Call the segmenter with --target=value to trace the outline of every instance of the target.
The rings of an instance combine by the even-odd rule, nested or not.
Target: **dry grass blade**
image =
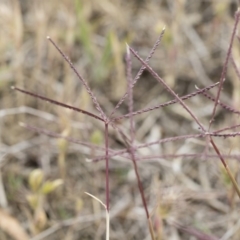
[[[21,226],[19,222],[14,218],[7,213],[2,210],[0,210],[0,228],[4,231],[10,235],[8,236],[10,236],[16,240],[26,240],[30,239],[28,235],[25,231]]]
[[[105,192],[106,194],[106,208],[109,214],[109,206],[110,198],[109,181],[109,141],[108,137],[109,139],[108,127],[108,123],[105,123],[105,159],[106,163],[105,170],[106,186]]]
[[[87,192],[84,193],[88,195],[100,203],[106,210],[106,240],[109,240],[110,232],[110,217],[109,212],[106,205],[99,199],[93,195]]]
[[[98,198],[91,194],[87,192],[84,193],[88,195],[97,201],[106,209],[107,209],[106,205]]]
[[[202,232],[191,227],[186,227],[176,223],[174,223],[174,227],[175,226],[181,230],[182,231],[188,233],[188,234],[193,236],[200,240],[217,240],[219,239],[213,236],[207,235],[209,234],[202,233]]]

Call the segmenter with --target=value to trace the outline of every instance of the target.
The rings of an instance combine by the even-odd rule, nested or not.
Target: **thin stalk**
[[[138,149],[149,147],[153,145],[158,144],[170,142],[180,140],[192,138],[202,138],[206,136],[205,134],[193,134],[189,135],[185,135],[173,137],[169,137],[169,138],[162,139],[148,143],[141,144],[135,147],[136,151]],[[109,157],[112,157],[124,154],[128,152],[127,148],[122,150],[120,150],[114,153],[109,155]],[[92,159],[90,160],[94,162],[98,161],[103,160],[105,159],[105,155],[104,156],[100,156]]]
[[[47,38],[58,51],[62,56],[65,61],[67,62],[84,86],[86,90],[90,96],[96,108],[99,112],[102,118],[105,119],[106,117],[106,116],[96,98],[94,94],[88,85],[86,81],[79,73],[76,69],[73,64],[70,60],[57,45],[48,35]]]
[[[109,240],[110,238],[110,213],[106,208],[106,240]]]
[[[215,104],[213,110],[210,122],[209,123],[209,127],[208,129],[210,130],[212,122],[213,122],[215,115],[217,106],[219,103],[219,101],[220,95],[225,78],[227,70],[229,59],[231,58],[231,54],[234,38],[236,34],[237,30],[237,26],[239,22],[240,14],[240,10],[239,7],[235,15],[235,21],[232,33],[228,50],[225,62],[222,70],[219,87],[218,89],[217,96],[215,100]],[[212,139],[211,135],[210,138],[210,142],[214,149],[218,155],[229,177],[230,178],[235,190],[240,198],[240,190],[238,185],[235,179],[226,162],[222,156],[219,150],[216,145]]]
[[[135,146],[134,147],[135,150],[152,146],[158,144],[162,144],[164,143],[176,141],[189,139],[192,138],[203,138],[207,136],[218,137],[226,138],[229,137],[235,137],[240,135],[240,132],[236,132],[224,134],[214,133],[216,132],[210,133],[209,133],[205,132],[207,133],[198,134],[184,135],[166,138],[151,142],[142,144]],[[119,156],[124,154],[128,152],[128,150],[127,149],[123,149],[109,154],[109,157]],[[94,162],[100,161],[105,159],[105,155],[90,159],[89,160],[89,161]]]
[[[148,210],[146,201],[144,193],[144,191],[140,178],[138,170],[137,163],[135,157],[134,151],[132,147],[131,146],[129,150],[133,164],[138,186],[141,197],[145,211],[148,222],[149,229],[151,237],[152,240],[154,240],[155,239],[154,234],[153,228],[150,217]]]
[[[145,61],[148,62],[149,62],[149,61],[155,52],[160,43],[165,31],[165,27],[164,27],[158,38],[150,52],[150,53],[146,59]],[[113,110],[110,115],[110,119],[113,116],[116,111],[124,101],[126,98],[128,94],[128,90],[119,101]],[[132,88],[136,84],[138,80],[141,76],[144,70],[145,70],[145,66],[141,66],[140,70],[138,72],[133,81],[133,83]]]
[[[109,194],[110,196],[109,191],[109,141],[108,137],[109,139],[108,130],[108,123],[105,123],[105,155],[106,163],[105,161],[106,166],[105,166],[106,188],[106,209],[108,212],[109,214],[109,203],[110,199]]]
[[[151,236],[152,240],[154,240],[155,239],[153,225],[151,219],[151,217],[149,217],[148,220],[148,224]]]
[[[161,159],[169,159],[182,157],[183,158],[198,158],[205,159],[214,158],[218,158],[219,160],[219,155],[215,154],[194,153],[193,153],[191,154],[169,154],[155,155],[151,155],[140,157],[135,157],[135,160],[138,161],[154,161]],[[230,155],[226,154],[222,154],[221,153],[222,157],[229,159],[240,160],[240,154],[232,154]],[[105,160],[105,156],[101,156],[103,157],[100,157],[89,160],[88,161],[92,162],[96,161]],[[127,159],[131,160],[131,157],[129,156],[121,156]],[[119,152],[117,156],[119,156],[124,155],[120,153]],[[113,157],[113,155],[109,155],[109,157]]]
[[[213,132],[213,133],[217,133],[229,130],[240,127],[240,124],[236,124],[238,125],[235,125],[221,129]]]
[[[152,107],[148,107],[134,112],[132,112],[132,116],[138,115],[144,113],[157,109],[174,104],[178,102],[175,98],[174,100],[169,101],[162,104],[157,105]],[[183,100],[184,100],[188,99],[205,92],[206,91],[208,91],[219,84],[218,82],[216,83],[211,85],[205,88],[201,89],[200,89],[197,91],[189,94],[182,97],[180,98]],[[113,118],[112,117],[111,121],[116,121],[120,120],[124,118],[129,118],[130,116],[129,112],[128,114],[127,114]]]
[[[184,232],[185,232],[199,240],[219,240],[219,238],[217,238],[214,236],[209,235],[200,231],[200,230],[190,227],[187,227],[177,223],[173,223],[172,225]]]
[[[143,187],[140,177],[135,156],[135,150],[134,146],[135,132],[133,114],[132,116],[133,110],[133,83],[131,70],[132,70],[131,56],[130,55],[129,47],[127,44],[127,53],[126,57],[127,69],[127,83],[128,89],[127,87],[128,97],[128,103],[130,119],[130,130],[131,138],[130,145],[128,149],[134,166],[134,169],[137,180],[139,190],[147,217],[149,228],[152,240],[154,240],[155,239],[153,229],[150,218],[147,205]]]
[[[172,94],[175,98],[182,106],[191,116],[199,126],[202,131],[205,132],[205,130],[203,126],[197,118],[189,108],[177,94],[172,90],[158,74],[142,59],[130,46],[130,50],[133,54],[146,68],[157,81],[164,86],[167,91]]]
[[[154,156],[148,155],[150,156],[136,158],[137,161],[155,161],[161,159],[165,159],[180,158],[178,157],[185,158],[199,158],[199,160],[201,159],[218,158],[219,161],[219,155],[215,154],[211,154],[197,153],[193,153],[191,154],[174,154],[156,155],[152,155]],[[240,160],[240,154],[232,155],[223,155],[222,153],[222,157],[228,158],[229,159]]]
[[[238,68],[236,63],[233,57],[233,54],[231,53],[230,59],[233,65],[233,67],[237,75],[239,80],[240,80],[240,73],[239,68]]]
[[[107,209],[106,205],[99,199],[93,195],[87,192],[84,193],[88,195],[97,201],[105,208],[106,212],[106,240],[107,240],[111,239],[109,238],[110,234],[110,218],[109,211]]]
[[[103,147],[99,146],[95,144],[84,142],[78,140],[74,138],[64,136],[51,131],[48,131],[44,129],[36,127],[33,126],[25,123],[20,122],[19,124],[20,126],[35,132],[39,132],[37,133],[52,137],[53,138],[57,138],[64,139],[71,143],[78,144],[84,146],[85,146],[92,149],[93,148],[100,151],[104,151],[105,153],[105,146]],[[112,153],[114,153],[117,151],[109,148],[108,147],[108,151]]]
[[[232,112],[232,113],[240,115],[240,111],[237,110],[232,107],[227,105],[223,103],[219,100],[218,103],[218,105],[225,109],[226,110]],[[205,92],[201,92],[203,93],[201,94],[210,100],[214,102],[216,101],[216,99]]]
[[[158,75],[147,63],[142,60],[134,50],[130,48],[130,50],[143,65],[145,66],[155,79],[156,79],[162,84],[163,84],[166,89],[173,95],[192,117],[199,126],[201,130],[209,135],[209,134],[193,113],[186,105],[178,95],[164,82],[162,78],[158,76]],[[233,175],[221,155],[213,141],[210,137],[211,143],[213,145],[214,149],[219,156],[219,157],[225,168],[232,182],[235,189],[240,197],[240,191],[236,181],[233,176]],[[236,15],[236,19],[232,36],[232,39],[230,45],[230,51],[232,44],[234,34],[235,35],[237,24],[239,20],[240,15],[240,11],[238,10]],[[221,87],[219,85],[219,89],[214,108],[215,109],[219,99]],[[220,83],[221,84],[223,84],[224,79],[222,77]],[[231,52],[231,50],[227,56],[229,60]],[[212,120],[214,116],[215,115],[215,111],[213,111]],[[210,124],[211,126],[211,122],[210,120]],[[227,60],[226,63],[228,62]]]
[[[104,119],[94,114],[87,111],[83,110],[79,108],[74,107],[70,105],[62,103],[57,101],[43,96],[35,93],[30,92],[14,86],[11,87],[11,88],[20,92],[42,100],[49,102],[56,105],[70,109],[74,111],[79,112],[94,118],[99,120],[104,121]]]
[[[134,123],[133,114],[133,87],[132,72],[131,74],[132,68],[131,58],[130,54],[129,47],[127,44],[126,64],[127,62],[127,84],[128,100],[128,104],[130,120],[130,127],[131,143],[131,147],[133,147],[135,135]]]
[[[231,56],[231,54],[234,38],[236,34],[237,28],[238,22],[239,24],[240,13],[240,9],[238,9],[235,15],[235,21],[231,37],[228,50],[227,53],[226,59],[224,64],[223,67],[220,79],[219,83],[220,82],[218,90],[216,100],[215,98],[215,103],[212,114],[211,119],[209,123],[209,132],[212,123],[214,119],[216,113],[216,109],[219,102],[220,94],[222,89],[226,74],[229,60]]]
[[[220,152],[216,145],[210,136],[210,142],[215,150],[221,161],[225,169],[233,184],[234,188],[236,191],[240,199],[240,190],[238,185],[234,177],[227,164]]]

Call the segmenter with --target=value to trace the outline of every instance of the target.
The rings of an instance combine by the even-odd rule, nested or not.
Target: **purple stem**
[[[62,56],[66,62],[67,62],[79,79],[83,84],[85,87],[85,88],[90,96],[96,108],[100,113],[102,118],[105,119],[106,119],[106,115],[104,113],[97,100],[95,96],[88,85],[86,81],[78,72],[70,60],[62,51],[50,37],[48,36],[47,38],[58,51]]]
[[[83,142],[73,138],[64,136],[60,134],[59,134],[40,128],[24,123],[20,123],[21,126],[32,131],[38,132],[39,134],[43,134],[47,136],[49,136],[53,138],[59,138],[64,139],[71,143],[77,144],[91,148],[92,148],[106,152],[105,151],[105,147],[103,147],[90,143]],[[107,149],[112,153],[116,153],[116,151],[112,149]]]
[[[127,46],[127,53],[126,57],[127,69],[127,89],[129,100],[128,102],[130,119],[130,124],[131,140],[130,145],[128,148],[128,150],[131,156],[132,161],[134,166],[134,169],[137,180],[139,190],[142,200],[146,214],[148,220],[149,218],[149,214],[145,197],[143,187],[138,170],[137,163],[135,157],[135,149],[133,145],[134,143],[135,134],[134,133],[134,122],[132,112],[133,114],[133,83],[131,71],[132,69],[131,57],[129,49],[129,46]]]
[[[209,125],[209,131],[211,126],[211,125],[214,119],[216,112],[217,104],[218,106],[219,102],[220,95],[225,78],[227,70],[228,63],[231,56],[231,52],[235,35],[237,30],[237,26],[239,21],[240,13],[239,8],[235,16],[235,22],[231,37],[229,46],[226,59],[223,67],[220,79],[219,83],[220,82],[218,90],[216,100],[215,98],[215,103],[212,114],[211,119]]]
[[[138,115],[144,113],[157,109],[174,104],[178,102],[175,98],[174,100],[169,101],[162,104],[157,105],[152,107],[148,107],[144,109],[139,110],[134,112],[132,112],[132,116]],[[218,85],[220,83],[216,82],[218,83],[213,84],[208,87],[201,89],[195,92],[189,94],[182,97],[180,98],[183,100],[185,100],[195,96],[209,90],[214,87]],[[130,114],[129,113],[124,115],[116,117],[117,118],[112,118],[111,121],[116,121],[120,120],[124,118],[129,118],[130,116]]]
[[[172,90],[158,74],[142,59],[130,46],[130,50],[134,55],[148,70],[151,74],[158,82],[164,86],[167,91],[173,95],[176,99],[183,107],[191,116],[199,126],[202,131],[205,132],[205,130],[203,126],[199,121],[197,118],[189,108],[177,94]]]
[[[223,103],[219,100],[218,103],[221,107],[231,112],[236,114],[240,114],[240,111],[236,110],[233,108]],[[214,102],[215,102],[216,99],[205,92],[203,92],[202,95],[203,95],[210,100]]]
[[[63,107],[79,112],[83,113],[84,114],[92,117],[99,120],[104,121],[104,119],[94,114],[84,110],[62,103],[40,95],[38,94],[33,93],[19,88],[14,86],[10,87],[14,90],[16,90],[23,93],[40,99],[51,103]]]
[[[108,213],[109,211],[110,194],[109,191],[109,142],[108,135],[109,137],[108,132],[108,123],[105,123],[105,157],[106,161],[105,165],[106,164],[105,168],[106,182],[106,206]]]
[[[152,146],[152,145],[165,143],[174,141],[186,139],[193,138],[203,138],[207,136],[214,137],[221,137],[225,138],[230,137],[235,137],[240,135],[240,132],[229,133],[225,134],[220,134],[216,133],[212,132],[214,133],[204,133],[198,134],[186,135],[171,137],[163,139],[158,140],[153,142],[141,144],[137,146],[134,147],[134,151],[135,150]],[[109,154],[109,157],[112,157],[124,154],[128,152],[127,148],[122,150],[120,150],[112,154]],[[105,158],[105,156],[100,156],[90,160],[94,162],[98,161],[106,159]]]
[[[164,28],[158,38],[156,42],[151,50],[150,54],[149,55],[146,59],[145,61],[148,62],[149,62],[149,61],[153,55],[160,43],[165,31],[165,28]],[[113,110],[110,115],[110,119],[113,116],[116,111],[120,106],[126,98],[128,94],[128,92],[127,91],[119,101],[118,103]],[[145,66],[142,66],[135,77],[133,81],[133,83],[132,87],[134,87],[134,86],[142,74],[145,69],[146,69]]]

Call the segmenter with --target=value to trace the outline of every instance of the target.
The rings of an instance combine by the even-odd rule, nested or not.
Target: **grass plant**
[[[14,61],[9,53],[0,57],[2,65],[0,72],[1,77],[0,90],[3,108],[0,112],[3,159],[1,163],[0,204],[2,208],[11,207],[11,214],[21,221],[16,229],[26,229],[32,235],[31,240],[51,239],[103,239],[168,239],[184,239],[217,240],[238,239],[240,226],[237,212],[240,197],[239,180],[239,161],[238,132],[240,76],[238,47],[239,43],[238,28],[240,12],[236,11],[234,25],[231,16],[236,3],[197,1],[193,5],[188,1],[163,1],[160,8],[170,10],[162,13],[159,21],[159,10],[154,2],[134,1],[124,4],[120,1],[78,1],[71,4],[67,0],[35,3],[29,6],[14,0],[0,4],[2,28],[1,33],[0,50],[9,49],[14,52]],[[10,86],[4,79],[10,79],[12,89],[23,94],[6,96],[4,88]],[[18,234],[1,222],[0,229],[17,239]],[[148,54],[149,41],[159,35],[153,47]],[[51,33],[52,38],[47,37],[50,47],[45,44],[44,36]],[[0,239],[6,239],[5,235],[0,230]],[[4,38],[9,35],[12,40],[4,42]],[[58,192],[53,190],[64,182]],[[36,223],[33,227],[30,223],[34,217]],[[7,215],[0,210],[0,218]],[[30,193],[26,186],[29,178]],[[35,181],[30,180],[36,172]],[[193,9],[204,9],[198,13]],[[67,30],[61,33],[59,28]],[[21,129],[15,122],[20,122]]]
[[[240,11],[238,10],[235,16],[235,22],[231,37],[229,46],[219,83],[217,83],[182,97],[181,97],[149,66],[148,62],[153,55],[164,34],[165,28],[162,31],[148,58],[144,61],[133,48],[127,46],[126,57],[127,92],[123,96],[113,110],[109,117],[104,112],[99,102],[86,81],[78,72],[70,60],[50,37],[47,37],[51,44],[56,48],[63,58],[70,66],[90,96],[98,114],[93,113],[40,95],[14,86],[13,89],[31,96],[74,111],[78,112],[102,122],[104,126],[105,146],[101,148],[105,152],[103,157],[92,159],[91,162],[105,159],[105,204],[94,195],[87,193],[101,203],[106,209],[106,240],[110,239],[109,231],[110,227],[110,222],[109,218],[110,212],[110,192],[109,161],[112,156],[122,155],[132,161],[139,191],[145,211],[151,237],[152,240],[155,239],[154,227],[153,227],[143,186],[138,168],[138,161],[141,161],[141,157],[138,157],[138,149],[165,142],[170,142],[181,139],[196,138],[206,138],[206,153],[210,143],[224,167],[228,176],[232,183],[235,190],[240,198],[240,192],[238,184],[235,178],[213,138],[220,137],[228,138],[238,136],[240,132],[235,132],[224,134],[220,132],[237,127],[236,126],[224,128],[214,132],[210,131],[215,118],[217,106],[219,105],[234,113],[238,113],[238,111],[224,104],[219,101],[224,81],[226,77],[227,67],[230,60],[233,43],[235,37],[240,16]],[[167,138],[152,142],[140,145],[135,145],[135,128],[134,117],[143,113],[151,111],[169,105],[178,103],[188,113],[198,126],[200,134],[196,134]],[[134,112],[133,97],[133,89],[135,85],[145,69],[174,97],[174,100],[159,105]],[[208,131],[203,125],[197,117],[184,101],[184,100],[202,94],[214,102],[214,106],[209,124]],[[109,148],[109,127],[111,127],[119,133],[124,141],[126,150],[117,151]],[[34,130],[53,137],[63,138],[71,142],[76,143],[76,141],[67,137],[61,136],[53,132],[49,132],[45,129],[38,129],[27,124],[23,124],[27,129]],[[130,136],[122,131],[120,126],[116,126],[115,122],[123,118],[129,118],[130,124]],[[120,117],[113,117],[116,111],[127,97],[128,95],[128,114]],[[132,64],[131,55],[138,59],[142,66],[135,78],[132,78]],[[180,226],[179,228],[200,239],[214,239],[209,236]],[[216,97],[210,97],[206,92],[215,87],[218,89]],[[86,147],[91,145],[88,143],[82,143],[78,142],[78,144],[85,144]]]

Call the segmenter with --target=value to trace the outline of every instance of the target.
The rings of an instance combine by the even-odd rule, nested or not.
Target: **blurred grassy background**
[[[104,239],[105,222],[96,217],[102,210],[99,204],[84,196],[84,191],[88,191],[104,200],[104,163],[92,164],[85,162],[85,156],[95,156],[97,152],[91,149],[42,136],[20,127],[17,122],[22,121],[86,141],[98,144],[103,142],[103,126],[83,115],[72,112],[12,91],[9,86],[15,85],[66,103],[94,112],[90,98],[72,71],[52,45],[47,41],[46,36],[50,36],[69,57],[79,71],[89,83],[105,111],[109,114],[126,89],[124,56],[126,42],[139,52],[140,56],[146,57],[164,26],[166,30],[164,37],[150,64],[180,96],[194,91],[195,86],[205,87],[219,80],[234,21],[234,14],[238,6],[238,1],[190,0],[165,1],[149,0],[122,1],[118,0],[33,1],[27,0],[0,0],[0,122],[1,152],[4,156],[1,161],[0,207],[8,212],[10,221],[19,220],[19,231],[25,229],[31,237],[63,220],[72,219],[66,227],[66,231],[61,229],[41,239]],[[179,158],[159,163],[142,164],[140,168],[150,206],[160,205],[159,210],[155,212],[159,239],[190,239],[189,235],[184,235],[168,222],[169,218],[179,221],[220,237],[228,230],[226,220],[229,226],[236,224],[235,202],[231,187],[217,161],[200,163]],[[131,164],[114,161],[111,165],[111,204],[114,212],[111,227],[111,239],[145,239],[148,232],[137,190],[136,182],[132,180]],[[142,142],[170,136],[190,133],[196,128],[189,116],[180,109],[178,104],[165,109],[141,116],[136,119],[137,133],[137,141]],[[173,99],[146,71],[134,91],[135,109]],[[201,152],[203,148],[203,142],[198,141],[174,143],[150,149],[150,153],[165,154]],[[233,68],[229,66],[228,75],[221,98],[224,102],[238,108],[240,87],[239,82]],[[210,118],[213,104],[202,97],[197,97],[187,103],[207,127]],[[231,117],[223,111],[219,111],[214,125],[216,129],[238,123],[238,117]],[[237,139],[217,142],[226,154],[239,152]],[[19,235],[1,224],[0,239],[19,239]],[[47,182],[51,190],[36,196],[37,189]],[[33,169],[42,168],[43,172],[33,176],[33,185],[27,183]],[[234,43],[233,54],[235,61],[239,61],[239,43]],[[141,65],[133,58],[133,73],[136,74]],[[111,147],[120,146],[112,131]],[[90,221],[82,219],[74,221],[75,216],[92,216]],[[128,111],[125,103],[117,114],[122,114]],[[61,178],[65,182],[61,187],[54,181]],[[231,162],[236,174],[239,168],[235,162]],[[122,122],[122,127],[127,130],[128,122]],[[234,233],[231,239],[237,239],[238,234]]]

